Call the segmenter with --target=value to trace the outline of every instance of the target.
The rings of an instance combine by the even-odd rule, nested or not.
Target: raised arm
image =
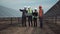
[[[24,10],[20,9],[19,9],[22,13]]]

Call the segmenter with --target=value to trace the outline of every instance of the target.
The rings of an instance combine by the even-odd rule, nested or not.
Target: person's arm
[[[22,13],[24,10],[20,9],[19,9]]]
[[[36,13],[37,15],[35,16],[38,16],[38,12]]]
[[[36,14],[37,18],[39,18],[39,15],[37,11],[37,16]]]
[[[32,14],[34,17],[34,12],[32,10]]]
[[[28,13],[28,10],[26,10],[26,13]]]
[[[43,11],[42,9],[42,13],[43,15]]]
[[[42,11],[42,19],[44,14],[43,11],[42,9]]]

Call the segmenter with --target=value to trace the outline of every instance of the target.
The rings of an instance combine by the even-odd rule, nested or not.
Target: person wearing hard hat
[[[33,17],[34,27],[37,27],[37,18],[38,14],[37,9],[36,7],[33,13]]]
[[[26,26],[26,17],[27,9],[26,11],[27,7],[25,5],[24,9],[19,9],[22,13],[22,25],[23,27]]]
[[[30,6],[28,8],[28,22],[29,26],[30,26],[34,25],[32,23],[32,10]],[[30,25],[30,23],[31,23],[31,24]]]
[[[40,26],[42,29],[43,25],[43,11],[42,6],[39,6],[39,16]]]

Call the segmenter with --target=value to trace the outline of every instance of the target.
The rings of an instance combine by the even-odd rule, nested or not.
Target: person
[[[27,10],[25,9],[27,9],[25,5],[24,9],[19,9],[22,13],[22,26],[26,26],[26,16]]]
[[[38,13],[36,7],[33,13],[33,17],[34,27],[37,27],[37,19]]]
[[[28,21],[29,27],[33,25],[32,22],[32,10],[30,6],[28,8]],[[31,24],[30,25],[30,23],[31,23]]]
[[[39,6],[39,15],[40,27],[43,28],[43,11],[42,6]]]

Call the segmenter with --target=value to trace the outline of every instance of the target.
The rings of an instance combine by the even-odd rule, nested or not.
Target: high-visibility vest
[[[43,10],[41,9],[39,9],[39,16],[42,17],[43,15]]]
[[[28,9],[28,15],[32,15],[32,10],[30,9]]]
[[[42,17],[43,15],[43,13],[42,6],[39,6],[39,17]]]

